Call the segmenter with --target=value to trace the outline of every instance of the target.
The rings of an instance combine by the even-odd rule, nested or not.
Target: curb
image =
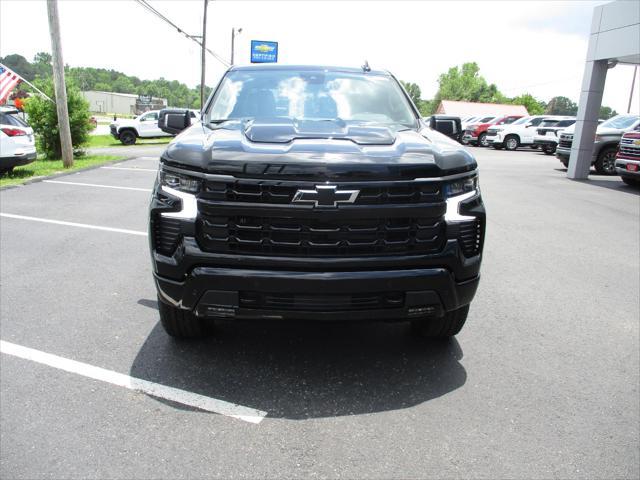
[[[23,187],[27,185],[40,182],[44,180],[66,176],[96,169],[109,165],[138,158],[138,156],[124,156],[116,160],[112,160],[96,165],[94,165],[70,171],[64,171],[45,176],[32,177],[19,184],[1,186],[0,191]]]

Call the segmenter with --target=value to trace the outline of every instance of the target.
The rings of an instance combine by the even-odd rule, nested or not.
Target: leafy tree
[[[527,110],[530,115],[537,115],[545,113],[545,109],[546,105],[543,101],[538,100],[530,94],[526,93],[511,99],[509,103],[516,105],[523,105]]]
[[[56,107],[54,103],[45,98],[38,96],[33,96],[25,102],[24,110],[28,114],[30,125],[34,129],[39,150],[49,159],[58,159],[62,156]],[[74,154],[78,155],[82,153],[81,148],[88,140],[89,133],[92,128],[89,122],[91,116],[89,110],[89,104],[82,96],[79,90],[69,78],[66,83],[69,115],[72,143],[74,150]],[[51,79],[35,81],[36,86],[55,101],[54,87]]]
[[[413,102],[418,108],[422,101],[421,98],[421,89],[417,84],[409,82],[401,81],[402,85]]]
[[[26,58],[21,55],[17,54],[11,54],[4,57],[5,58],[0,58],[0,62],[12,70],[20,75],[28,81],[32,81],[35,77],[35,71],[32,65]]]
[[[32,65],[35,74],[35,78],[45,78],[52,75],[52,57],[50,53],[44,52],[38,52],[34,57]]]
[[[442,100],[453,100],[475,102],[497,103],[506,99],[498,90],[496,84],[488,84],[486,80],[479,74],[479,66],[474,62],[465,63],[460,67],[456,66],[449,69],[447,73],[441,74],[438,79],[439,87],[434,99],[437,105]]]
[[[548,103],[544,113],[552,115],[561,115],[576,116],[578,109],[578,105],[574,102],[568,98],[563,96],[556,96],[551,99]]]
[[[614,110],[607,106],[601,106],[599,112],[599,118],[605,120],[617,115],[619,114]]]

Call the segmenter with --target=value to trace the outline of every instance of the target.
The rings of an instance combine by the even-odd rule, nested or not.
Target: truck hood
[[[409,179],[425,177],[435,177],[474,170],[477,166],[474,157],[459,144],[430,128],[396,130],[375,124],[359,124],[349,125],[339,121],[313,121],[299,122],[287,119],[272,121],[231,121],[218,125],[206,126],[202,124],[193,125],[174,139],[162,155],[161,162],[209,173],[232,175],[239,177],[260,177],[310,180]]]
[[[626,131],[623,129],[619,129],[604,127],[598,127],[595,134],[603,136],[612,135],[610,136],[620,135]],[[561,131],[562,133],[567,134],[574,134],[575,129],[575,125],[572,125]]]

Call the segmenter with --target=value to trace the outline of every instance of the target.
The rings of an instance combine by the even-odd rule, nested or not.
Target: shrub
[[[57,116],[56,104],[38,95],[34,95],[25,102],[24,109],[28,116],[28,120],[36,135],[38,150],[49,159],[59,159],[62,155]],[[68,79],[66,85],[72,144],[75,156],[83,154],[82,147],[88,140],[91,129],[90,119],[89,104],[82,96],[78,88]],[[51,98],[55,100],[54,88],[51,78],[35,82],[36,86]]]

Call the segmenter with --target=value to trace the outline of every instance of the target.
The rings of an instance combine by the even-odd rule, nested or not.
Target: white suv
[[[11,171],[15,166],[25,165],[34,161],[37,156],[34,137],[34,131],[26,122],[17,115],[20,112],[14,108],[0,107],[0,174]]]
[[[490,145],[497,149],[515,150],[520,147],[534,147],[534,140],[537,133],[537,128],[545,119],[565,119],[570,117],[551,115],[536,115],[534,116],[524,117],[508,125],[493,126],[488,129],[486,139]]]

